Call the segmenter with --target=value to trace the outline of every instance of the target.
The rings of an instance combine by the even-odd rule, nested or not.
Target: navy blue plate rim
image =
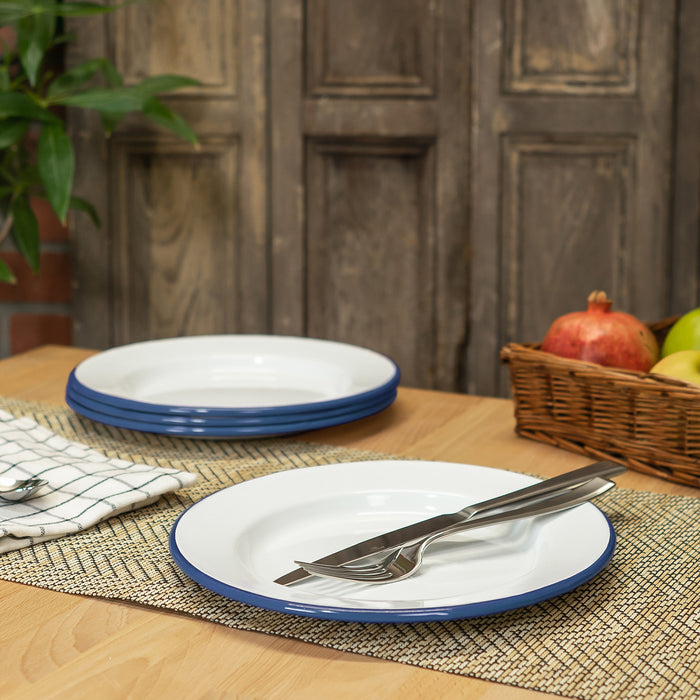
[[[177,546],[176,537],[178,525],[189,509],[195,507],[210,495],[184,511],[174,523],[169,536],[169,550],[177,566],[192,580],[207,589],[224,597],[260,608],[309,618],[366,623],[410,623],[473,618],[488,616],[530,606],[568,593],[590,580],[603,570],[613,556],[616,544],[616,535],[610,519],[601,511],[609,530],[609,539],[606,547],[597,560],[584,569],[571,576],[546,586],[520,594],[506,597],[458,605],[421,608],[389,609],[341,607],[321,605],[265,596],[233,586],[210,576],[189,562]]]
[[[168,435],[174,437],[188,437],[205,438],[270,437],[311,431],[341,425],[365,418],[380,412],[392,405],[396,399],[396,390],[386,395],[383,400],[355,411],[329,417],[322,414],[316,419],[300,421],[294,421],[294,416],[290,416],[290,422],[271,421],[262,425],[252,426],[237,426],[233,424],[222,427],[175,425],[160,423],[151,423],[112,416],[86,408],[70,393],[66,393],[66,403],[76,413],[84,417],[109,426],[142,432]]]
[[[337,408],[314,410],[292,414],[241,415],[231,416],[173,413],[159,413],[131,410],[96,401],[82,394],[74,384],[69,382],[66,387],[65,396],[67,401],[71,400],[82,408],[102,414],[134,421],[190,426],[226,427],[230,425],[243,426],[267,425],[276,422],[298,422],[323,418],[341,417],[347,414],[373,408],[378,405],[382,405],[391,397],[396,398],[398,389],[394,388],[368,400],[359,401],[354,404]]]

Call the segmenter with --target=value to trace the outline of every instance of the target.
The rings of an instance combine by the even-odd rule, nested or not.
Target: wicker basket
[[[583,361],[564,359],[539,350],[539,344],[510,343],[501,350],[501,360],[508,364],[515,407],[516,430],[520,435],[598,459],[608,459],[621,463],[634,470],[684,484],[700,487],[700,387],[672,379],[640,372],[614,369]],[[661,342],[673,322],[674,318],[648,325]]]

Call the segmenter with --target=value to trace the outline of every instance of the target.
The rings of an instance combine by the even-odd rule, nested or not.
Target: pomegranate
[[[658,361],[659,355],[658,343],[649,328],[632,315],[624,312],[611,311],[612,302],[603,291],[594,291],[589,295],[587,311],[572,312],[555,319],[545,337],[541,349],[562,357],[587,361],[610,367],[629,369],[646,372]]]

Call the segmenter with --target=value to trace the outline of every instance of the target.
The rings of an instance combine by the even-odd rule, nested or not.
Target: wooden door
[[[198,152],[139,122],[127,123],[105,144],[94,122],[76,113],[72,122],[77,151],[80,192],[97,204],[106,222],[100,233],[78,218],[74,223],[76,275],[76,343],[97,348],[146,338],[200,333],[265,332],[329,338],[360,344],[391,355],[401,366],[404,385],[498,395],[509,391],[497,354],[504,342],[540,340],[554,316],[583,306],[591,289],[604,288],[619,307],[652,321],[698,304],[698,202],[700,198],[698,98],[700,12],[692,0],[346,0],[184,0],[128,6],[82,32],[76,56],[107,52],[130,81],[152,72],[179,72],[199,78],[203,85],[170,99],[201,136]]]

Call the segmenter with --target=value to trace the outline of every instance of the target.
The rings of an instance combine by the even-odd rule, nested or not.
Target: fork
[[[421,565],[424,553],[428,546],[437,540],[457,532],[484,527],[498,523],[552,513],[571,508],[595,497],[615,486],[615,482],[597,477],[562,494],[531,504],[493,515],[488,515],[458,524],[427,536],[415,542],[401,546],[393,550],[378,563],[334,565],[295,560],[295,563],[310,574],[327,578],[347,580],[368,583],[384,583],[397,581],[408,577],[415,573]]]

